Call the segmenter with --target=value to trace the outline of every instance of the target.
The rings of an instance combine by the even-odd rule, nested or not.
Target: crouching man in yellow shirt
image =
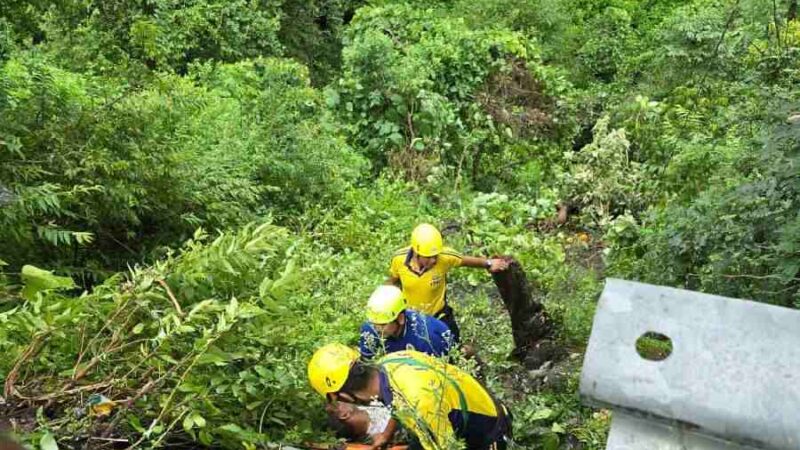
[[[420,224],[413,230],[410,245],[395,252],[390,262],[390,275],[386,283],[400,286],[410,308],[436,318],[448,325],[456,342],[460,341],[460,331],[455,319],[453,310],[446,301],[446,276],[450,269],[462,266],[487,269],[492,272],[504,271],[508,266],[508,262],[502,259],[494,259],[479,257],[464,256],[448,247],[444,247],[441,234],[437,228],[429,224]]]
[[[504,450],[511,435],[512,418],[507,409],[490,394],[475,378],[458,368],[433,357],[414,351],[397,352],[385,356],[373,364],[360,361],[357,351],[341,344],[328,344],[318,349],[309,361],[308,374],[310,383],[315,390],[332,402],[339,401],[361,404],[375,402],[389,407],[394,417],[420,440],[408,449],[440,450],[448,448],[448,443],[461,439],[468,450]],[[377,437],[371,448],[379,448],[391,438],[390,432],[387,436]]]

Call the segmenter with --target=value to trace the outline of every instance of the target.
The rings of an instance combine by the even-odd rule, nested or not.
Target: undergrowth
[[[379,190],[350,192],[360,200],[387,201],[386,208],[371,209],[366,201],[340,213],[345,215],[320,224],[313,233],[298,233],[270,224],[250,225],[235,233],[208,234],[200,230],[182,247],[151,266],[137,267],[78,297],[58,289],[41,289],[1,314],[0,350],[13,357],[0,362],[0,373],[7,375],[7,397],[31,409],[10,409],[7,413],[23,415],[42,408],[35,426],[24,436],[30,443],[52,434],[65,443],[82,441],[92,436],[111,436],[156,446],[169,441],[194,440],[207,445],[250,446],[321,440],[322,402],[308,387],[304,372],[307,360],[318,345],[335,341],[355,344],[363,305],[370,291],[382,280],[391,251],[404,245],[405,232],[415,220],[452,217],[460,227],[446,236],[449,244],[476,254],[495,252],[513,254],[531,264],[533,280],[544,287],[555,285],[565,270],[560,236],[546,236],[524,228],[531,212],[506,198],[460,200],[461,209],[448,209],[428,204],[400,182],[383,180]],[[524,377],[506,386],[502,381],[516,366],[507,360],[512,345],[509,320],[495,298],[491,303],[485,294],[494,290],[487,273],[462,269],[455,274],[454,302],[468,341],[475,343],[487,365],[488,384],[509,403],[518,418],[519,442],[532,448],[560,438],[601,435],[605,423],[594,423],[590,410],[579,408],[575,392],[578,361],[572,365],[565,384],[520,398],[515,393],[526,381]],[[564,294],[554,290],[546,302],[560,307],[559,321],[575,324],[564,328],[566,341],[585,342],[588,323],[581,303],[571,303]],[[87,396],[98,392],[116,403],[110,417],[95,417],[87,407]],[[481,225],[482,208],[508,208],[497,224]],[[353,221],[360,223],[357,240],[349,241]],[[554,412],[543,416],[540,409],[548,408]]]

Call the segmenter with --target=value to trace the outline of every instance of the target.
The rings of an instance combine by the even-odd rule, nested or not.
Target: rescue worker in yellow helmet
[[[400,285],[410,308],[439,319],[449,327],[456,342],[460,340],[460,331],[455,319],[453,310],[446,301],[446,276],[450,269],[461,266],[486,269],[494,273],[507,269],[508,263],[505,259],[465,256],[444,245],[441,234],[437,228],[430,224],[424,223],[417,226],[412,232],[410,246],[396,251],[391,260],[389,277],[385,284]]]
[[[308,364],[308,378],[313,389],[325,397],[329,403],[325,410],[330,409],[331,403],[340,401],[352,404],[358,403],[371,405],[371,401],[362,401],[351,395],[347,394],[346,382],[351,374],[351,369],[358,367],[353,373],[361,373],[362,366],[359,362],[359,352],[354,349],[339,343],[332,343],[321,347],[315,352]],[[371,448],[376,450],[390,442],[397,428],[397,421],[392,417],[382,433],[373,436],[373,444]]]
[[[439,450],[455,440],[463,440],[467,450],[504,450],[507,446],[507,438],[511,437],[511,417],[506,408],[500,403],[472,376],[458,368],[445,362],[416,351],[405,351],[393,353],[380,358],[375,365],[359,361],[357,352],[340,344],[329,344],[318,349],[309,362],[308,374],[311,386],[330,401],[343,401],[365,404],[376,400],[392,409],[392,415],[419,439],[409,449]],[[386,442],[373,442],[374,449]]]
[[[404,350],[415,350],[434,356],[444,356],[449,352],[454,343],[452,333],[446,324],[439,320],[424,314],[407,308],[406,301],[401,290],[395,286],[382,285],[375,290],[368,301],[366,314],[368,321],[361,326],[359,346],[362,358],[369,359],[374,357],[379,350],[389,353]]]

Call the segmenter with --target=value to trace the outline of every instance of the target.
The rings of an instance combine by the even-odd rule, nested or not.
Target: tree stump
[[[545,362],[554,360],[564,355],[564,351],[557,346],[554,341],[554,328],[542,304],[533,298],[531,286],[523,269],[517,260],[507,256],[500,256],[510,264],[506,271],[492,273],[492,277],[511,319],[512,334],[515,347],[511,354],[512,359],[522,362],[527,369],[539,369]]]

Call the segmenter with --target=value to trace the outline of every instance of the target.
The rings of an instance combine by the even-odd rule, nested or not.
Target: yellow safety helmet
[[[369,321],[374,324],[386,324],[395,320],[402,311],[406,310],[407,304],[402,292],[398,287],[391,285],[381,285],[373,292],[368,301],[366,314]]]
[[[322,395],[325,396],[330,393],[338,392],[342,387],[348,378],[350,369],[353,364],[359,357],[359,353],[354,349],[339,343],[332,343],[319,347],[310,360],[308,366],[308,376],[311,386]]]
[[[424,223],[419,225],[413,230],[411,238],[411,247],[415,254],[425,257],[430,257],[438,255],[443,250],[443,240],[441,234],[437,228],[430,224]]]

